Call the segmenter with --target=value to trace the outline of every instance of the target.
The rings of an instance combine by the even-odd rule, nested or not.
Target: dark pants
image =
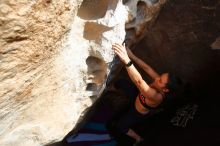
[[[129,109],[125,114],[121,115],[117,123],[117,127],[121,132],[126,133],[128,132],[129,128],[130,128],[134,125],[135,125],[143,120],[146,116],[138,112],[135,107],[135,102],[136,98],[139,93],[139,91],[135,85],[131,82],[127,80],[123,79],[119,79],[121,80],[116,81],[114,85],[116,89],[118,89],[122,91],[128,97],[130,101]]]

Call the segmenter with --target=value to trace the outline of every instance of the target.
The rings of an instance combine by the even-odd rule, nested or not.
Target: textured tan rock
[[[126,26],[127,33],[126,38],[128,47],[129,46],[131,46],[139,42],[146,34],[154,22],[158,15],[162,7],[166,2],[168,0],[141,0],[143,1],[135,0],[126,0],[125,3],[126,8],[128,11],[128,18],[125,28]]]
[[[72,101],[72,96],[63,93],[63,95],[59,92],[64,91],[61,86],[59,77],[57,77],[61,73],[54,70],[54,61],[63,37],[68,30],[75,11],[80,2],[79,0],[72,4],[68,1],[63,0],[59,1],[41,0],[37,1],[19,0],[20,1],[11,0],[9,1],[1,1],[0,6],[0,88],[0,145],[15,145],[19,146],[32,145],[40,145],[56,139],[62,138],[72,127],[73,118],[77,115],[69,115],[71,111],[64,113],[65,108],[70,100]],[[72,111],[78,106],[72,104]],[[63,121],[58,119],[57,117],[63,118]]]

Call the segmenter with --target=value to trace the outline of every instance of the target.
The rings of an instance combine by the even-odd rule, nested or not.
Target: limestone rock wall
[[[121,44],[127,37],[131,45],[136,42],[135,37],[139,38],[143,36],[150,20],[154,20],[165,0],[144,0],[140,2],[131,0],[124,1],[120,0],[83,0],[2,0],[0,2],[0,145],[5,146],[34,146],[43,145],[60,140],[73,128],[83,111],[92,104],[93,100],[99,96],[105,86],[105,82],[112,66],[111,62],[115,54],[111,51],[111,44],[116,42]]]
[[[60,1],[40,0],[36,1],[26,0],[4,0],[0,2],[0,130],[0,145],[36,145],[56,139],[63,135],[71,125],[70,120],[64,121],[68,117],[68,112],[64,113],[65,105],[69,106],[66,102],[70,101],[70,96],[63,96],[59,95],[61,90],[65,90],[60,83],[59,74],[54,68],[56,66],[54,61],[59,51],[59,47],[61,43],[61,39],[69,29],[74,12],[80,3],[80,1],[71,2],[64,0]],[[58,119],[57,117],[63,118],[63,121]],[[70,115],[71,120],[74,118]]]

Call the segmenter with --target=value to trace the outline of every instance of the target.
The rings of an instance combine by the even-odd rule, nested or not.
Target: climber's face
[[[169,88],[168,90],[166,86],[167,85],[169,78],[169,74],[167,73],[162,74],[160,77],[159,77],[155,79],[155,85],[164,92],[169,92]]]

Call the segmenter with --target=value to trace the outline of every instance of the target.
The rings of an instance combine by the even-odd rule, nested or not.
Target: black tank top
[[[146,97],[140,93],[138,94],[140,95],[138,95],[140,103],[146,108],[150,110],[158,108],[158,106],[156,107],[152,107],[148,105],[147,104],[145,101],[145,99]],[[163,99],[162,103],[163,102],[165,98],[165,94],[157,89],[155,88],[153,89],[157,90],[157,92],[161,93]],[[161,105],[160,103],[159,107]]]

